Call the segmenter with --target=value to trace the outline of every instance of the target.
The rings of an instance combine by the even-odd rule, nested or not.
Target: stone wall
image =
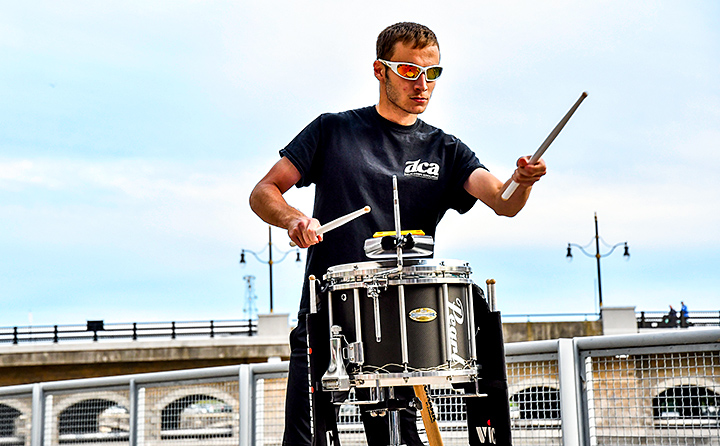
[[[270,337],[241,337],[186,340],[109,342],[54,344],[14,345],[0,347],[0,386],[71,379],[121,375],[249,363],[264,362],[271,358],[289,359],[289,347],[286,335]]]
[[[575,321],[571,322],[538,322],[516,323],[503,323],[504,343],[543,340],[591,336],[598,336],[603,334],[601,321]]]

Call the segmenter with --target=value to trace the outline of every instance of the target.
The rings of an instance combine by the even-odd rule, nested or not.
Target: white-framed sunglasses
[[[408,62],[394,62],[380,59],[376,59],[380,62],[391,69],[396,74],[402,78],[409,80],[417,80],[424,72],[427,82],[433,82],[439,78],[443,69],[440,65],[436,65],[424,67]]]

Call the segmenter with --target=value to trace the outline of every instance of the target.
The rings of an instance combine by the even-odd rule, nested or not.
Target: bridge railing
[[[252,336],[257,334],[257,320],[213,320],[205,321],[122,323],[105,323],[101,321],[87,321],[87,325],[60,325],[0,327],[0,344],[15,344],[35,342],[55,343],[66,341],[132,340],[158,338],[172,339],[190,337]],[[638,328],[659,328],[696,326],[701,327],[720,326],[720,311],[692,311],[686,319],[678,318],[676,323],[668,323],[667,313],[660,311],[638,311],[636,315]],[[549,313],[545,314],[503,314],[503,323],[519,322],[533,322],[586,321],[597,320],[601,315],[594,313]]]
[[[171,339],[193,337],[253,336],[257,334],[257,320],[226,320],[214,321],[205,321],[125,323],[111,323],[107,324],[102,321],[88,321],[86,325],[56,325],[50,326],[0,327],[0,344],[13,344],[43,342],[56,343],[64,341],[137,340],[141,339],[160,338]]]
[[[636,313],[637,318],[638,328],[670,328],[681,327],[681,328],[693,326],[700,327],[705,327],[720,326],[720,311],[696,311],[688,312],[687,317],[683,317],[678,313],[673,317],[668,312],[658,311],[641,311]]]
[[[720,329],[690,329],[628,335],[590,337],[506,344],[506,354],[513,440],[515,445],[600,445],[653,444],[720,445]],[[34,446],[95,444],[167,446],[182,444],[203,445],[280,446],[284,420],[284,401],[288,363],[279,362],[33,384],[0,388],[0,444]],[[462,397],[452,395],[453,388],[433,386],[431,393],[435,398],[436,414],[445,446],[468,445]],[[340,409],[340,443],[344,446],[366,444],[357,406],[345,404]],[[421,439],[425,435],[418,418]]]
[[[600,318],[600,313],[535,313],[533,314],[502,314],[502,319],[503,323],[541,322],[555,322],[578,321],[594,321]]]

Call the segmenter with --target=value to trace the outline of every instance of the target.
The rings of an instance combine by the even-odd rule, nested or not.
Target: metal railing
[[[157,338],[201,337],[250,336],[257,334],[257,320],[226,320],[214,321],[205,321],[118,323],[105,323],[101,321],[89,321],[84,325],[79,324],[69,325],[0,327],[0,344],[18,344],[22,343],[75,341],[130,340]],[[596,313],[545,313],[541,314],[502,314],[504,323],[521,322],[542,322],[587,321],[596,320],[601,316]],[[692,311],[684,322],[679,317],[673,326],[684,327],[690,326],[703,327],[720,326],[720,311]],[[667,313],[660,311],[638,311],[636,315],[639,328],[667,328]]]
[[[534,314],[502,314],[502,319],[503,323],[524,322],[553,322],[576,321],[584,321],[597,320],[600,318],[600,314],[596,313],[538,313]]]
[[[257,320],[228,320],[210,321],[167,322],[133,323],[113,323],[107,324],[102,321],[88,321],[86,325],[67,325],[12,327],[0,327],[0,344],[12,344],[44,342],[49,343],[58,343],[64,341],[77,341],[130,340],[166,338],[173,339],[179,338],[196,337],[251,336],[257,333]]]
[[[579,338],[507,344],[506,351],[513,440],[515,445],[610,445],[649,444],[720,445],[720,329],[689,329],[630,335]],[[0,444],[29,446],[86,444],[142,445],[213,445],[268,446],[281,444],[284,418],[284,400],[288,364],[279,362],[33,384],[0,388]],[[436,399],[436,410],[444,443],[448,446],[468,444],[463,401],[458,397]],[[357,406],[343,405],[340,409],[340,442],[345,446],[366,444]],[[452,388],[433,387],[431,395],[448,394]],[[423,439],[422,421],[417,421]]]
[[[641,311],[636,313],[637,318],[638,328],[674,328],[679,327],[684,328],[692,326],[703,327],[707,327],[720,326],[720,311],[696,311],[688,312],[688,316],[684,318],[678,312],[673,318],[667,312],[659,311]]]

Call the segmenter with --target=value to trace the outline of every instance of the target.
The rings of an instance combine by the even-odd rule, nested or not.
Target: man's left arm
[[[503,183],[496,177],[486,170],[482,168],[475,169],[468,178],[464,185],[465,190],[494,210],[496,214],[511,217],[515,215],[523,208],[529,197],[532,187],[546,172],[546,166],[544,160],[540,159],[537,163],[528,164],[529,156],[518,158],[516,170],[507,182]],[[506,201],[501,198],[502,194],[512,181],[517,182],[519,186],[513,195]]]

